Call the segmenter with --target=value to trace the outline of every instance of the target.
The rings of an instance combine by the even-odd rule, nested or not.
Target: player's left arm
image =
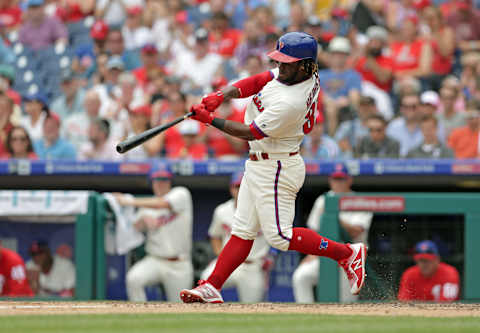
[[[144,198],[128,197],[123,194],[119,193],[115,193],[114,195],[120,205],[125,206],[131,206],[140,208],[144,208],[163,209],[161,208],[171,209],[169,202],[162,197],[148,197]]]

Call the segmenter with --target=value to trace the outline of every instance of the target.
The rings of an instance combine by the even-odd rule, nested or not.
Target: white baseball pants
[[[193,267],[190,260],[169,261],[158,257],[148,255],[136,263],[132,267],[128,272],[126,277],[127,293],[130,301],[143,302],[147,302],[145,287],[157,284],[163,284],[168,302],[180,302],[179,294],[182,289],[188,289],[192,287],[193,277]]]

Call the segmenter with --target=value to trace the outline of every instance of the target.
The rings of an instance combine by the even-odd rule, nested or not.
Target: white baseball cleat
[[[343,268],[347,275],[351,288],[351,293],[354,295],[358,295],[364,283],[366,274],[365,274],[366,248],[363,243],[357,243],[353,244],[346,244],[352,251],[351,256],[346,259],[339,261],[339,265]]]
[[[219,291],[212,285],[208,281],[200,280],[197,287],[189,290],[185,289],[181,291],[180,296],[181,300],[185,303],[197,303],[195,302],[204,303],[224,303],[223,299]]]

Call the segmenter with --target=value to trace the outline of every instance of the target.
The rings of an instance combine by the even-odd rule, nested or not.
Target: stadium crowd
[[[306,138],[302,148],[304,157],[324,159],[361,158],[479,158],[480,98],[480,13],[476,8],[479,1],[465,0],[345,0],[338,1],[242,0],[0,0],[0,158],[107,160],[140,160],[152,157],[203,159],[241,159],[248,152],[246,143],[189,119],[125,155],[116,154],[115,142],[181,116],[206,93],[213,91],[232,81],[273,68],[277,65],[266,57],[266,51],[274,49],[279,35],[287,31],[304,31],[313,35],[319,42],[319,76],[322,92],[318,102],[317,126]],[[241,121],[248,98],[223,105],[218,111],[223,118]]]

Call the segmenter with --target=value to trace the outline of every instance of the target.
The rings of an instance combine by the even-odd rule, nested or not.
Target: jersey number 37
[[[311,132],[314,126],[315,118],[315,112],[317,108],[317,101],[316,101],[312,103],[305,117],[305,121],[303,125],[303,130],[304,134],[307,134]]]

